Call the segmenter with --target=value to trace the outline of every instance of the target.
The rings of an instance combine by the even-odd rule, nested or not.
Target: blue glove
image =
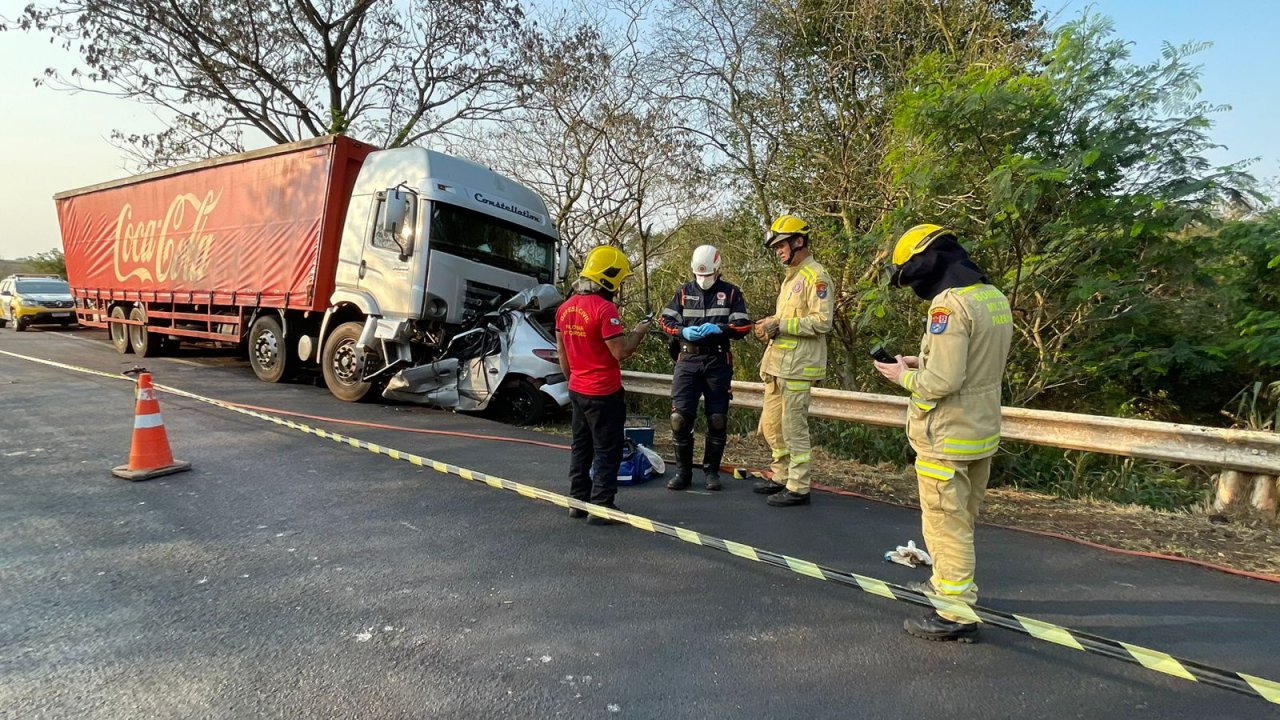
[[[686,327],[682,329],[680,335],[684,340],[691,341],[695,341],[701,339],[703,335],[701,331],[701,326],[692,326],[690,327]]]
[[[722,332],[722,328],[717,324],[708,322],[698,327],[701,331],[701,337],[705,337],[711,335],[719,334]]]

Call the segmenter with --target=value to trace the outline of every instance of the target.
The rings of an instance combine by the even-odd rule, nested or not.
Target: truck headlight
[[[426,309],[426,314],[427,318],[437,320],[442,320],[447,316],[448,308],[446,301],[438,297],[430,297],[427,302]]]

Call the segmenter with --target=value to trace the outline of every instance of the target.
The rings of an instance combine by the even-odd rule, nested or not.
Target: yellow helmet
[[[933,224],[920,224],[911,228],[902,234],[894,246],[888,270],[891,284],[897,285],[903,266],[913,257],[925,251],[933,241],[940,237],[953,234],[949,229]]]
[[[624,280],[633,274],[629,261],[625,254],[617,248],[609,245],[602,245],[594,248],[590,251],[580,272],[580,277],[593,281],[610,292],[616,292]]]
[[[765,247],[770,248],[774,245],[793,236],[807,237],[810,232],[810,227],[806,221],[794,215],[781,215],[773,222],[766,236]]]

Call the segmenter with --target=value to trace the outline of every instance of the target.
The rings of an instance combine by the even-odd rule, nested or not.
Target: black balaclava
[[[909,286],[921,299],[931,300],[944,290],[972,285],[976,283],[990,283],[989,278],[969,257],[953,235],[948,234],[935,239],[925,251],[909,259],[902,267],[898,280],[899,286]]]

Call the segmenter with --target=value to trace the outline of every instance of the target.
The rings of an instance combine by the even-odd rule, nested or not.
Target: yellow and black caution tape
[[[246,415],[335,442],[473,481],[562,507],[582,510],[592,515],[611,519],[644,531],[667,536],[816,579],[848,586],[876,596],[931,608],[1020,633],[1065,647],[1114,658],[1171,676],[1212,685],[1280,705],[1280,683],[1244,673],[1234,672],[1178,657],[1166,653],[1015,614],[1011,614],[930,593],[920,593],[898,585],[859,574],[836,570],[805,560],[569,498],[560,494],[352,437],[156,383],[158,390]],[[0,350],[0,354],[74,371],[116,379],[128,379],[121,376]],[[762,477],[759,473],[735,469],[735,478]]]

